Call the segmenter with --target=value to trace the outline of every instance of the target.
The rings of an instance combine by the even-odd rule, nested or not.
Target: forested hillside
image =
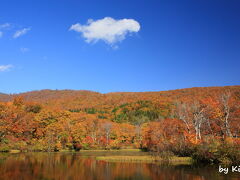
[[[70,150],[91,149],[115,149],[131,147],[144,149],[155,152],[165,151],[173,153],[177,155],[191,155],[202,160],[223,161],[234,161],[239,160],[239,153],[240,135],[240,86],[228,86],[224,87],[214,87],[192,88],[158,92],[136,92],[110,93],[104,94],[88,91],[58,90],[50,90],[34,91],[25,93],[9,95],[0,93],[0,151],[8,151],[12,149],[18,149],[24,151],[57,151],[66,149]],[[230,152],[223,152],[225,148]],[[234,153],[234,157],[228,155]],[[225,157],[221,154],[227,154]]]

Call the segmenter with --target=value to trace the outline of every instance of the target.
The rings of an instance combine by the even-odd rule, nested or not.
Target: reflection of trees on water
[[[122,178],[129,178],[134,177],[135,172],[142,172],[144,175],[144,165],[142,164],[133,165],[132,163],[108,163],[104,161],[97,161],[93,158],[84,158],[79,155],[75,154],[64,154],[54,154],[38,153],[33,155],[31,154],[26,154],[12,155],[4,159],[0,166],[0,174],[1,180],[21,180],[19,179],[30,180],[55,179],[59,180],[63,179],[80,180],[78,179],[91,180],[103,180]]]
[[[199,169],[200,168],[193,169],[189,166],[162,166],[154,164],[140,163],[111,163],[103,161],[97,161],[92,157],[84,157],[79,154],[73,153],[59,154],[61,153],[37,153],[31,154],[26,154],[7,155],[5,156],[0,155],[0,179],[3,180],[63,180],[113,180],[111,179],[120,180],[135,180],[133,179],[142,180],[190,180],[194,179],[195,180],[201,179],[202,180],[211,178],[212,179],[220,179],[217,174],[217,169],[214,173],[205,168]]]

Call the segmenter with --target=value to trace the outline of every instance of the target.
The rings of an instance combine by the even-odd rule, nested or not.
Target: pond
[[[96,157],[101,156],[112,156],[125,155],[129,156],[138,154],[139,155],[147,155],[143,152],[106,152],[91,152],[85,151],[87,152],[71,153],[64,152],[54,153],[22,153],[14,154],[4,153],[0,154],[0,179],[3,180],[201,180],[218,180],[231,179],[235,180],[240,179],[240,173],[228,173],[227,175],[218,172],[218,167],[202,167],[190,165],[161,165],[156,163],[144,162],[109,162],[102,160],[96,160]]]

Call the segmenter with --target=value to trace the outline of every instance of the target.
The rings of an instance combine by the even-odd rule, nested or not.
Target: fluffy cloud
[[[100,19],[95,21],[91,19],[89,19],[86,25],[82,25],[78,23],[71,26],[69,30],[75,31],[81,33],[88,43],[92,42],[96,42],[100,40],[102,40],[107,43],[109,44],[113,44],[117,42],[119,42],[125,39],[126,35],[133,32],[135,33],[139,31],[140,29],[140,24],[136,21],[133,19],[124,19],[116,20],[110,17],[106,17],[102,19]]]
[[[12,65],[0,65],[0,72],[6,71],[13,67]]]
[[[13,38],[17,38],[25,34],[32,29],[28,28],[24,28],[24,29],[16,31],[14,35],[13,34]]]

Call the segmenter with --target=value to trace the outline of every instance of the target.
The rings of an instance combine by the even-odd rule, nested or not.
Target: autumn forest
[[[50,90],[34,91],[25,93],[8,95],[9,94],[0,94],[0,152],[6,152],[13,150],[18,150],[26,152],[31,151],[59,151],[68,150],[77,151],[95,149],[116,149],[137,148],[154,153],[160,153],[164,152],[178,156],[190,156],[199,161],[219,163],[220,162],[235,163],[240,162],[240,86],[228,86],[224,87],[213,87],[193,88],[156,92],[137,92],[109,93],[105,94],[89,91],[57,90]]]

